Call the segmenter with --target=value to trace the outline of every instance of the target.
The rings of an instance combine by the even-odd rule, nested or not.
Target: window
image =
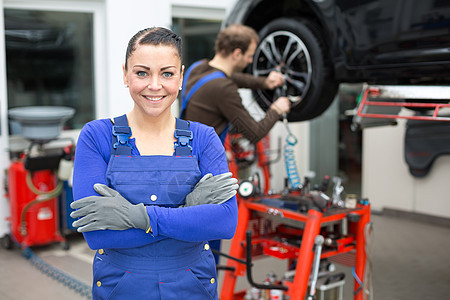
[[[214,45],[218,32],[220,31],[221,21],[209,20],[193,19],[173,18],[173,31],[179,35],[180,35],[183,41],[183,62],[186,67],[187,68],[196,61],[202,59],[212,59],[214,55]]]
[[[77,129],[95,117],[93,50],[93,13],[11,9],[5,9],[4,13],[8,99],[8,108],[27,106],[66,106],[76,108],[76,115],[65,123],[67,129]]]

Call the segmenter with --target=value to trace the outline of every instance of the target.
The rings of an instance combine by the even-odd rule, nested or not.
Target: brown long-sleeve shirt
[[[228,123],[231,123],[235,129],[251,142],[255,143],[267,135],[270,130],[280,117],[278,113],[272,109],[268,109],[264,118],[258,122],[254,119],[244,107],[240,96],[238,92],[238,88],[264,88],[264,78],[251,76],[253,75],[237,73],[230,78],[217,78],[206,83],[193,94],[186,107],[184,114],[184,119],[200,122],[213,127],[219,135],[225,128]],[[196,82],[206,75],[219,70],[208,65],[206,61],[193,69],[186,84],[186,89],[185,93],[188,94],[190,90]]]

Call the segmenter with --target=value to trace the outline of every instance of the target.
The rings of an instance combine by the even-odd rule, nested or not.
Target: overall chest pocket
[[[112,158],[108,167],[107,178],[108,184],[133,204],[142,203],[146,205],[154,205],[175,207],[184,204],[186,195],[191,192],[201,175],[196,160],[192,157],[144,156],[117,156]]]

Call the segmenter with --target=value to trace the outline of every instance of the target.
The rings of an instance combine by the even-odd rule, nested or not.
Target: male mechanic
[[[186,72],[183,85],[182,98],[182,107],[181,118],[188,120],[197,121],[213,127],[223,143],[230,123],[236,132],[240,133],[252,143],[256,143],[265,136],[284,113],[288,113],[290,109],[290,100],[286,97],[281,97],[274,101],[266,113],[265,117],[258,122],[252,117],[242,104],[242,100],[237,88],[266,89],[273,89],[282,85],[284,80],[280,72],[273,71],[266,77],[256,77],[242,72],[252,61],[259,39],[257,33],[250,27],[238,24],[234,24],[227,27],[218,34],[215,44],[215,55],[211,61],[203,60],[192,65]]]
[[[252,143],[256,143],[268,134],[270,130],[283,114],[290,111],[290,102],[287,97],[281,97],[273,102],[263,119],[257,122],[244,107],[237,88],[266,89],[273,89],[283,85],[284,80],[280,72],[273,71],[266,77],[256,77],[242,72],[252,61],[259,39],[257,33],[250,27],[238,24],[234,24],[224,29],[218,34],[215,44],[215,55],[211,61],[203,60],[195,63],[186,71],[183,84],[181,118],[199,122],[213,127],[223,143],[227,133],[230,123],[236,132],[240,133]],[[220,240],[210,242],[211,249],[220,250]],[[217,263],[218,263],[218,255],[214,255]]]

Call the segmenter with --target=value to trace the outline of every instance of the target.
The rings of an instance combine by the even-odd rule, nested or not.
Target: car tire
[[[285,93],[291,101],[291,111],[288,116],[288,120],[292,122],[308,120],[316,117],[323,113],[331,104],[336,94],[338,85],[333,76],[332,68],[327,57],[323,40],[319,30],[311,22],[288,18],[280,18],[272,21],[262,28],[259,33],[260,39],[250,71],[256,76],[267,76],[272,70],[278,70],[284,74],[286,84]],[[265,110],[279,97],[281,91],[255,90],[254,95],[259,105]]]

